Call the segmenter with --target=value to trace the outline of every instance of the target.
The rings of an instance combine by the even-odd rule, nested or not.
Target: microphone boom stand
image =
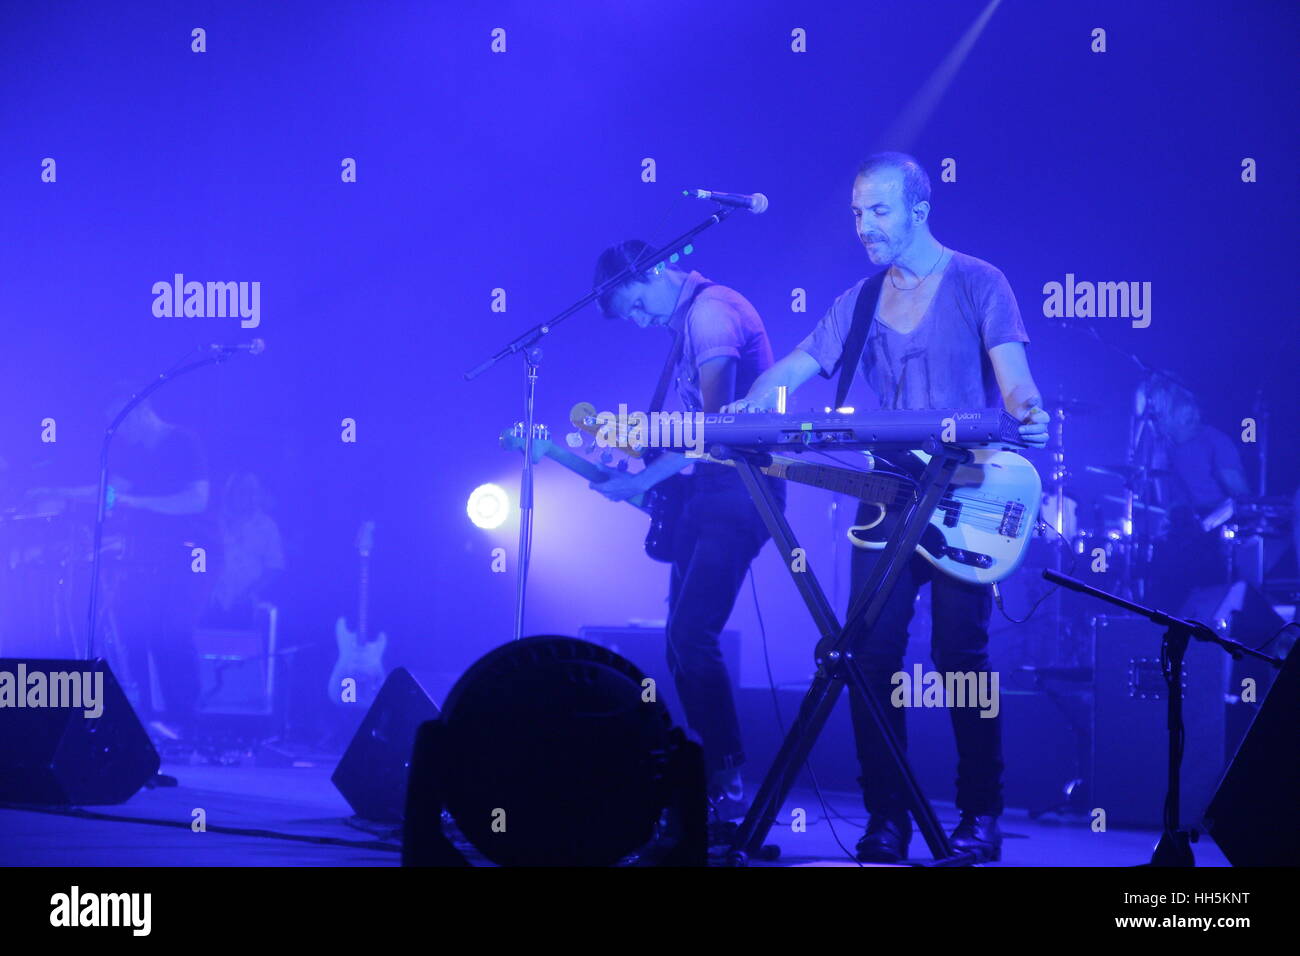
[[[522,333],[480,364],[464,374],[465,381],[472,381],[509,355],[522,353],[525,360],[525,400],[523,460],[519,498],[520,518],[513,639],[522,639],[528,577],[530,568],[534,506],[533,483],[533,451],[536,387],[542,355],[539,343],[561,323],[609,291],[642,274],[654,265],[690,252],[689,241],[708,228],[721,222],[735,211],[735,207],[719,205],[707,219],[620,272],[549,319]]]
[[[1165,629],[1162,641],[1161,663],[1168,690],[1167,723],[1169,734],[1167,794],[1164,806],[1162,833],[1148,866],[1193,867],[1195,863],[1190,844],[1193,838],[1191,831],[1180,828],[1180,774],[1183,750],[1182,661],[1191,638],[1217,644],[1236,660],[1247,654],[1281,668],[1282,660],[1222,636],[1201,622],[1175,617],[1157,609],[1147,607],[1085,584],[1071,577],[1046,569],[1042,576],[1054,583],[1097,598],[1144,617]]]

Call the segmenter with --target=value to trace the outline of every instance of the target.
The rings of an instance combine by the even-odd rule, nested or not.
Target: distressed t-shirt
[[[669,324],[674,331],[684,323],[686,331],[681,358],[676,370],[676,391],[686,411],[703,411],[698,367],[708,360],[720,356],[734,357],[737,361],[734,394],[729,400],[745,395],[758,376],[773,364],[773,354],[762,320],[753,306],[743,295],[725,286],[714,284],[694,295],[699,285],[708,281],[697,271],[691,271],[680,290],[678,314],[674,315]]]
[[[968,408],[1002,408],[1003,401],[987,350],[1008,342],[1029,342],[1015,296],[1001,271],[983,260],[954,251],[927,311],[915,329],[905,334],[886,326],[875,313],[864,347],[859,371],[883,409]],[[818,361],[824,378],[837,374],[859,294],[867,280],[863,279],[838,297],[809,336],[797,346]]]

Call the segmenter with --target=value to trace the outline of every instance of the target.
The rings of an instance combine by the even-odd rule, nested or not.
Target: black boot
[[[905,860],[912,833],[910,817],[905,810],[895,813],[884,813],[872,814],[865,832],[856,847],[856,859],[861,862],[888,863],[899,863]]]
[[[955,849],[973,852],[979,862],[996,862],[1000,860],[1002,842],[1003,838],[995,815],[978,815],[962,811],[960,822],[951,834],[951,843]]]

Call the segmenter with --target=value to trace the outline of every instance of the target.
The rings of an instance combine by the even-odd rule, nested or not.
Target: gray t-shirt
[[[968,408],[1002,408],[1003,402],[987,351],[1000,344],[1029,341],[1015,297],[1002,271],[983,260],[954,251],[926,314],[914,330],[904,335],[888,327],[875,314],[863,350],[860,371],[883,409]],[[868,279],[863,279],[838,297],[810,335],[797,346],[818,361],[823,376],[829,378],[838,371],[859,294]]]
[[[684,408],[689,411],[703,411],[699,372],[700,365],[713,358],[723,356],[736,358],[735,397],[744,396],[756,378],[774,363],[772,350],[762,321],[752,304],[737,291],[719,284],[710,285],[695,295],[697,288],[708,280],[697,271],[692,271],[687,277],[680,292],[678,309],[670,321],[670,327],[674,330],[684,325],[686,331],[682,354],[677,368],[676,389]],[[683,315],[684,303],[692,303]]]

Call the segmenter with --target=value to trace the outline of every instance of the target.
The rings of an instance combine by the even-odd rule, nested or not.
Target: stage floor
[[[178,786],[142,790],[124,805],[60,812],[0,809],[0,866],[202,866],[398,866],[397,841],[349,825],[350,808],[329,780],[334,763],[323,761],[294,768],[164,763],[163,772],[177,778]],[[1115,829],[1095,834],[1083,820],[1031,819],[1023,811],[1009,810],[1001,820],[1005,835],[1003,860],[991,866],[1129,866],[1147,861],[1157,835],[1153,830]],[[811,788],[796,788],[781,817],[790,820],[793,808],[806,809],[807,831],[774,830],[767,841],[781,846],[781,857],[776,866],[853,866],[835,839],[851,850],[866,823],[860,802],[851,793],[823,791],[826,811]],[[1199,866],[1228,866],[1227,860],[1206,835],[1193,848]],[[942,822],[949,830],[958,820],[953,806],[935,805]],[[199,834],[191,828],[198,809],[204,813],[208,830]],[[912,853],[925,854],[924,842],[917,833],[912,842]]]

